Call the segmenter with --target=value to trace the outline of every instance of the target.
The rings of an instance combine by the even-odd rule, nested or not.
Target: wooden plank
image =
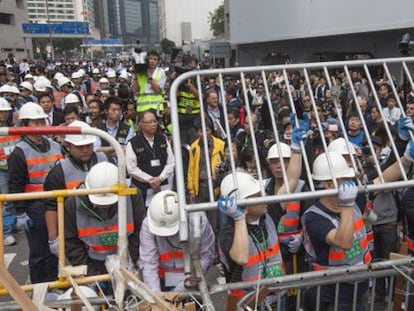
[[[403,276],[397,276],[395,280],[395,287],[393,295],[393,310],[395,311],[399,311],[401,310],[402,302],[402,295],[400,294],[404,289],[405,280]],[[408,243],[402,241],[400,249],[400,253],[390,253],[390,258],[391,260],[396,259],[402,259],[407,257],[408,253]]]
[[[0,265],[0,279],[1,283],[7,290],[16,303],[18,303],[22,310],[26,310],[35,311],[39,309],[35,305],[21,288],[11,274],[7,271],[3,265]]]

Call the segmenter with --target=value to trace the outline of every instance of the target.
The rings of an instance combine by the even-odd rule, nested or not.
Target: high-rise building
[[[48,20],[53,23],[71,21],[83,21],[82,10],[83,12],[83,0],[27,0],[28,19],[30,23],[48,22]]]
[[[124,44],[134,44],[138,40],[145,45],[159,44],[158,9],[158,5],[157,0],[108,0],[108,4],[109,30],[112,38],[120,38]]]
[[[208,21],[209,13],[212,12],[220,6],[223,2],[223,0],[211,0],[207,1],[203,0],[173,0],[158,0],[159,8],[159,13],[160,35],[161,39],[166,38],[175,42],[177,46],[181,46],[184,43],[189,43],[195,40],[209,40],[213,38],[213,35],[210,29],[210,25]]]
[[[0,58],[4,59],[9,53],[13,53],[17,58],[27,58],[33,56],[33,52],[31,49],[32,43],[30,38],[24,38],[21,24],[27,22],[27,13],[24,0],[17,0],[15,1],[0,1],[0,25],[1,29],[0,44]]]

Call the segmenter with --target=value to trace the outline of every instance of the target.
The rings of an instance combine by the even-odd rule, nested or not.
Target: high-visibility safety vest
[[[358,206],[354,205],[353,226],[353,244],[351,250],[345,250],[335,246],[330,246],[328,257],[328,266],[320,265],[312,244],[306,231],[305,220],[306,215],[311,212],[319,215],[329,220],[337,229],[339,226],[340,220],[330,215],[314,205],[305,212],[302,218],[302,224],[304,232],[304,246],[307,252],[312,258],[312,267],[314,271],[324,270],[329,269],[360,264],[367,264],[371,262],[372,258],[371,254],[368,248],[368,241],[363,218],[362,214]]]
[[[25,157],[28,172],[29,182],[25,186],[25,192],[43,191],[43,185],[46,177],[51,168],[55,165],[56,161],[64,158],[61,152],[61,148],[59,144],[50,139],[45,138],[48,142],[50,147],[48,151],[43,153],[38,150],[34,149],[29,143],[24,140],[22,140],[15,146],[20,148],[23,152]]]
[[[136,79],[139,86],[139,94],[137,98],[137,112],[140,113],[152,109],[156,110],[163,111],[163,106],[162,102],[164,101],[164,97],[163,93],[145,93],[146,86],[148,82],[148,77],[143,74],[137,74]],[[153,78],[155,82],[159,81],[162,77],[162,70],[158,67],[155,74]]]
[[[265,215],[265,225],[267,233],[267,239],[265,243],[260,243],[249,233],[249,258],[247,264],[243,266],[242,277],[242,281],[253,281],[268,278],[273,278],[284,274],[284,265],[280,250],[280,246],[275,224],[269,215]],[[232,294],[240,298],[244,296],[245,292],[240,290],[233,290]],[[225,258],[223,262],[228,261]]]
[[[196,115],[200,113],[200,102],[197,98],[197,96],[190,92],[180,91],[178,94],[178,109],[177,109],[179,114]]]
[[[161,279],[165,279],[165,275],[167,272],[184,273],[184,257],[182,249],[173,247],[171,239],[175,240],[173,236],[168,238],[164,237],[155,236],[157,248],[158,248],[159,271],[159,275]],[[177,246],[179,241],[177,237]]]
[[[98,218],[87,210],[87,208],[92,209],[92,207],[88,206],[84,207],[86,203],[82,202],[78,196],[76,199],[76,221],[78,237],[88,248],[88,254],[89,258],[100,261],[104,261],[108,255],[115,254],[117,250],[118,234],[118,213],[115,213],[111,219],[104,220]],[[134,226],[131,200],[127,200],[127,232],[129,236],[134,230]]]
[[[55,107],[61,110],[65,107],[64,99],[67,94],[65,92],[57,91],[55,92],[53,92],[53,103]]]
[[[85,179],[88,172],[87,170],[82,170],[77,167],[70,158],[67,157],[59,161],[60,166],[61,165],[65,180],[66,189],[74,189],[78,187]],[[91,164],[90,162],[90,167],[100,162],[107,161],[106,155],[102,152],[96,152],[92,157]]]
[[[8,170],[8,166],[7,161],[9,156],[19,141],[21,137],[19,136],[13,135],[9,135],[11,136],[0,136],[0,170],[2,171],[6,171]]]
[[[277,231],[279,236],[279,240],[283,241],[285,239],[289,239],[290,235],[296,233],[298,233],[302,230],[299,230],[300,218],[300,201],[296,201],[294,202],[288,202],[286,206],[286,212],[281,218],[278,225]],[[298,186],[295,188],[295,194],[301,192],[304,185],[305,184],[303,180],[299,180]]]

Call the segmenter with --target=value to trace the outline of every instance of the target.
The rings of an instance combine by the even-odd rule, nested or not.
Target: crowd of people
[[[390,252],[398,252],[401,240],[399,233],[402,223],[410,252],[414,252],[414,233],[412,205],[414,194],[412,188],[359,194],[357,186],[395,181],[401,178],[400,162],[411,179],[414,150],[409,133],[414,130],[414,93],[378,70],[372,87],[361,69],[352,69],[350,79],[339,69],[326,78],[323,71],[312,71],[309,85],[299,71],[270,72],[264,82],[261,73],[224,76],[224,89],[216,75],[202,76],[202,90],[198,89],[195,78],[188,79],[178,87],[177,104],[183,159],[175,159],[172,147],[172,131],[169,102],[169,89],[174,79],[184,72],[198,70],[198,63],[195,57],[187,57],[183,68],[161,66],[159,53],[151,51],[146,54],[145,67],[121,61],[102,63],[68,61],[32,64],[24,60],[20,63],[0,62],[0,127],[70,126],[99,128],[114,137],[125,152],[127,173],[138,194],[127,199],[129,253],[134,266],[141,271],[144,282],[155,291],[184,290],[184,258],[178,237],[179,217],[175,180],[175,161],[183,161],[188,203],[217,202],[217,210],[207,212],[202,218],[201,265],[204,272],[216,264],[229,282],[249,281],[312,270],[322,270],[388,259]],[[3,194],[78,188],[91,189],[109,187],[117,182],[118,171],[116,151],[105,141],[90,135],[33,135],[0,137],[0,188]],[[106,273],[105,258],[117,249],[117,194],[70,197],[65,202],[65,255],[72,265],[86,264],[90,275]],[[6,202],[3,208],[4,245],[16,244],[13,233],[17,228],[26,230],[29,246],[30,279],[33,284],[57,279],[58,232],[57,205],[55,199]],[[338,195],[311,200],[238,206],[236,200],[263,197],[262,188],[268,196],[309,191],[313,185],[318,189],[338,189]],[[355,285],[343,283],[340,288],[339,303],[346,311],[352,301]],[[335,287],[324,286],[320,301],[327,310],[334,305]],[[356,289],[359,310],[363,310],[362,298],[370,284],[364,280]],[[306,309],[312,310],[316,294],[309,289],[304,300]],[[377,297],[385,297],[387,282],[383,279],[376,282]],[[305,155],[312,171],[309,177],[303,165]],[[285,298],[277,295],[268,299],[270,303]],[[240,299],[244,291],[232,291]]]

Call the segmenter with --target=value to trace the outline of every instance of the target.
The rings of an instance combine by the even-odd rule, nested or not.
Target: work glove
[[[410,139],[409,130],[414,131],[414,124],[411,118],[409,117],[401,117],[398,121],[398,134],[401,139],[405,141],[409,140]]]
[[[245,211],[238,206],[237,206],[235,197],[231,196],[220,196],[217,203],[218,203],[218,207],[221,212],[226,215],[230,217],[235,221],[245,219]]]
[[[49,247],[49,251],[54,255],[57,257],[58,257],[59,250],[59,246],[58,239],[57,237],[56,239],[52,241],[48,241]]]
[[[338,193],[339,205],[343,207],[353,207],[355,203],[355,200],[358,194],[358,188],[354,182],[352,181],[345,181],[340,184]]]
[[[16,227],[17,230],[23,230],[28,231],[31,226],[32,228],[33,224],[33,220],[25,213],[22,214],[17,216]]]
[[[304,112],[302,116],[302,119],[299,119],[299,127],[296,127],[295,116],[294,112],[290,114],[290,122],[293,128],[293,131],[291,137],[291,148],[294,150],[300,150],[300,142],[303,141],[305,145],[307,141],[307,134],[309,130],[310,126],[310,117],[308,113]]]
[[[296,233],[298,234],[293,234],[289,236],[289,241],[287,244],[289,253],[297,253],[303,241],[303,238],[302,233]]]
[[[410,141],[407,145],[404,153],[404,157],[410,161],[410,162],[414,162],[414,141]]]

